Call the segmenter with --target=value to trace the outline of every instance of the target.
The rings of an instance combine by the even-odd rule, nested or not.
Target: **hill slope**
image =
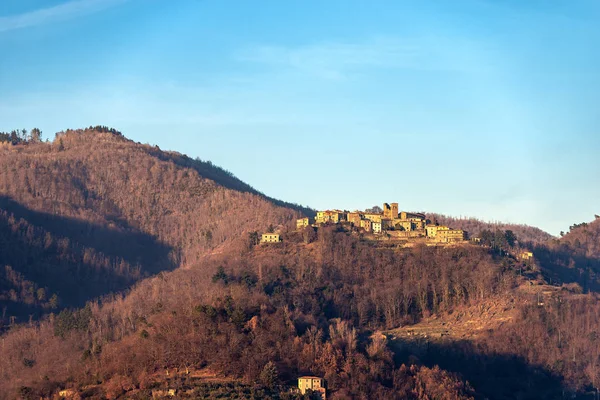
[[[365,332],[417,320],[427,313],[451,309],[465,303],[470,296],[487,296],[507,290],[497,277],[502,268],[485,249],[475,247],[442,249],[422,247],[406,252],[375,248],[333,228],[322,228],[314,242],[306,244],[301,234],[288,232],[284,243],[218,254],[203,260],[201,268],[182,268],[139,282],[128,294],[75,313],[63,313],[51,321],[42,321],[37,328],[25,328],[5,335],[5,342],[10,350],[0,362],[0,389],[12,392],[21,385],[41,393],[46,389],[38,376],[51,375],[50,383],[60,386],[70,385],[78,388],[100,381],[102,394],[131,397],[130,388],[145,390],[156,375],[175,368],[196,370],[207,367],[220,374],[249,383],[260,382],[262,369],[271,361],[276,365],[279,379],[289,385],[300,374],[317,374],[326,377],[330,390],[340,398],[431,398],[470,399],[470,388],[457,377],[435,368],[396,364],[385,342],[365,342]],[[462,291],[451,290],[456,284]]]
[[[512,230],[516,235],[519,241],[524,242],[544,243],[553,238],[550,234],[536,227],[520,224],[513,224],[497,222],[487,222],[474,218],[460,218],[452,217],[440,214],[431,213],[426,215],[432,220],[442,225],[450,226],[456,229],[461,229],[467,231],[471,237],[477,236],[484,230],[488,230],[493,232],[497,230]]]
[[[570,232],[559,239],[554,239],[544,243],[539,243],[530,246],[545,278],[549,282],[555,284],[577,284],[583,292],[593,291],[600,292],[600,218],[588,223],[575,224],[571,227]]]
[[[21,385],[40,395],[68,386],[82,392],[93,383],[97,394],[127,399],[137,392],[147,396],[154,386],[202,390],[198,383],[186,378],[165,380],[165,371],[191,369],[193,376],[206,367],[218,375],[249,385],[260,384],[263,369],[270,363],[275,364],[279,381],[291,385],[299,374],[316,374],[327,379],[331,398],[492,399],[525,398],[561,398],[563,394],[583,397],[596,384],[594,334],[600,327],[596,315],[600,304],[596,295],[581,295],[566,288],[532,285],[520,270],[529,268],[511,256],[483,246],[468,245],[443,248],[420,246],[409,249],[380,248],[333,227],[324,227],[314,236],[285,231],[285,243],[240,249],[206,257],[198,268],[180,268],[140,282],[127,294],[73,313],[65,312],[34,327],[16,329],[3,336],[7,351],[0,363],[0,389],[13,394]],[[372,333],[388,331],[388,337]],[[38,377],[50,376],[46,382]]]
[[[581,255],[592,258],[600,258],[600,217],[596,216],[594,221],[587,223],[576,224],[572,225],[570,231],[560,240],[561,244],[568,246],[576,252]]]
[[[281,207],[219,168],[175,153],[163,152],[152,146],[136,144],[118,134],[91,130],[79,130],[60,134],[52,144],[38,143],[0,147],[0,308],[4,308],[4,323],[13,315],[22,318],[64,306],[83,305],[85,301],[103,294],[126,288],[143,277],[181,265],[193,265],[217,247],[242,241],[250,231],[265,230],[269,224],[284,224],[290,222],[299,212],[290,208]]]
[[[204,387],[192,378],[209,374],[221,382],[238,382],[231,390],[248,392],[253,397],[298,398],[272,383],[293,384],[299,374],[316,374],[326,378],[331,398],[367,398],[452,399],[559,398],[570,394],[583,397],[600,383],[597,337],[600,302],[594,292],[598,287],[595,223],[546,244],[543,231],[467,222],[478,229],[511,229],[534,250],[535,260],[526,262],[513,257],[522,248],[491,248],[469,244],[446,248],[419,246],[409,249],[382,248],[333,226],[298,233],[284,228],[302,209],[267,198],[223,170],[206,163],[129,141],[116,133],[88,130],[63,133],[53,144],[34,144],[0,148],[0,304],[5,310],[4,320],[52,311],[56,313],[31,324],[14,325],[2,337],[0,364],[0,398],[52,396],[66,386],[83,395],[113,398],[150,397],[154,387],[196,390],[190,396],[210,390],[221,393],[226,387]],[[283,225],[284,243],[257,247],[247,240],[249,231],[266,229],[269,224]],[[63,306],[82,306],[86,300],[127,288],[131,290],[89,302],[82,309],[57,311]],[[414,336],[426,338],[421,347],[409,343]],[[173,370],[192,370],[191,376],[173,376]],[[570,284],[562,287],[545,285],[551,281]],[[396,332],[393,339],[373,332]],[[457,227],[456,220],[438,221]]]

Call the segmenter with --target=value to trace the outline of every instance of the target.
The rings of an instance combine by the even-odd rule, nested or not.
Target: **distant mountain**
[[[66,306],[82,306],[86,300],[115,291],[122,290],[144,277],[180,266],[193,266],[207,254],[222,246],[245,239],[250,231],[265,231],[268,226],[288,223],[301,213],[310,214],[311,210],[268,198],[219,167],[172,152],[164,152],[153,146],[138,144],[125,138],[115,130],[87,129],[60,133],[52,143],[24,143],[0,147],[0,311],[0,321],[7,322],[12,315],[21,320]]]

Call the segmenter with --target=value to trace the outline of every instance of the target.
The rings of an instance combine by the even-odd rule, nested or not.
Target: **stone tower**
[[[389,203],[384,203],[383,208],[383,218],[386,219],[394,219],[398,217],[398,203],[394,203],[388,204]]]
[[[398,203],[391,203],[391,218],[389,219],[394,219],[398,218],[399,208]]]

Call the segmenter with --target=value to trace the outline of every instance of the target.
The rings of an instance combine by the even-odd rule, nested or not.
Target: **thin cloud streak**
[[[498,59],[493,50],[475,41],[462,38],[449,38],[438,36],[426,36],[414,38],[380,37],[361,42],[351,43],[326,42],[294,47],[259,45],[244,49],[236,54],[237,61],[257,63],[278,68],[287,68],[326,79],[337,80],[345,79],[349,75],[364,69],[403,69],[462,72],[468,73],[479,72],[491,72],[494,68],[492,60]]]
[[[0,32],[4,32],[19,29],[75,18],[94,13],[127,1],[129,0],[77,0],[64,3],[59,5],[12,16],[0,17]]]

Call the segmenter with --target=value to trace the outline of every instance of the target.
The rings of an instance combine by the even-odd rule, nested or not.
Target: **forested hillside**
[[[536,227],[520,224],[512,224],[497,222],[487,222],[474,218],[459,218],[433,213],[428,213],[427,217],[441,225],[445,225],[457,229],[461,229],[467,231],[471,237],[477,236],[484,230],[494,231],[499,230],[510,230],[515,233],[519,240],[526,242],[530,242],[543,243],[553,238],[550,234]]]
[[[572,225],[569,232],[558,239],[551,240],[545,243],[529,244],[537,260],[547,281],[559,284],[577,283],[583,292],[593,291],[600,292],[600,220],[596,218],[593,222],[576,224]]]
[[[180,266],[192,266],[209,252],[240,239],[249,231],[264,230],[271,224],[285,224],[293,220],[299,211],[278,206],[274,202],[238,180],[226,171],[205,162],[193,160],[179,154],[162,152],[158,148],[134,143],[116,131],[100,128],[59,133],[52,143],[21,139],[14,145],[0,146],[0,307],[3,311],[0,322],[6,324],[15,316],[21,321],[64,306],[83,306],[86,300],[115,291],[122,290],[144,277]]]
[[[264,382],[264,369],[272,370],[277,383],[293,384],[299,374],[316,374],[326,378],[333,398],[493,399],[585,397],[598,383],[598,353],[592,351],[600,325],[597,318],[598,298],[593,292],[582,296],[576,286],[554,287],[527,282],[537,268],[489,248],[471,245],[449,248],[381,249],[333,227],[321,229],[317,235],[284,231],[285,243],[255,247],[251,242],[203,260],[201,267],[175,270],[140,282],[128,295],[93,303],[80,311],[62,313],[33,327],[22,327],[4,335],[5,356],[0,362],[0,392],[24,391],[42,396],[67,386],[100,396],[147,395],[167,370],[186,369],[194,371],[208,369],[226,377],[259,386],[267,392],[274,382]],[[516,314],[515,319],[471,341],[428,341],[424,351],[400,350],[378,331],[400,326],[409,326],[429,317],[460,317],[463,309],[496,302],[510,305]],[[194,388],[194,380],[184,377],[169,384],[180,389]],[[286,398],[276,390],[269,396]]]
[[[3,309],[0,366],[0,399],[48,399],[67,387],[85,398],[149,398],[155,390],[177,389],[181,398],[201,397],[309,399],[288,391],[300,374],[318,375],[326,378],[330,399],[482,399],[593,398],[600,384],[599,320],[600,260],[598,249],[599,221],[575,225],[559,240],[533,227],[492,224],[433,215],[437,222],[483,235],[481,242],[444,247],[418,246],[407,248],[371,242],[336,225],[294,232],[294,217],[312,210],[270,199],[213,164],[126,140],[118,131],[101,128],[60,133],[52,143],[21,139],[0,148],[0,305]],[[390,337],[387,333],[436,320],[445,326],[462,319],[467,330],[482,322],[465,315],[478,308],[482,316],[490,306],[502,315],[502,322],[461,339],[425,332],[423,337],[410,339]],[[284,243],[257,245],[257,231],[279,227]],[[531,250],[535,257],[529,261],[519,258],[522,250]],[[225,384],[201,381],[207,375],[219,377]],[[5,140],[22,137],[16,132]]]
[[[369,332],[416,321],[431,313],[448,312],[469,302],[488,298],[510,290],[515,278],[484,249],[475,247],[448,249],[421,248],[403,253],[375,248],[333,228],[322,229],[313,243],[306,243],[301,234],[286,233],[286,243],[272,246],[245,247],[204,261],[202,268],[180,269],[139,283],[131,293],[104,304],[93,303],[87,311],[59,315],[52,321],[43,322],[38,329],[24,328],[5,336],[8,351],[0,366],[8,392],[23,386],[43,391],[46,385],[63,385],[70,376],[74,385],[88,385],[99,380],[105,384],[101,387],[113,394],[124,393],[125,387],[149,387],[152,375],[170,368],[210,368],[224,375],[250,382],[259,382],[263,368],[270,362],[276,364],[279,382],[293,382],[298,374],[318,374],[326,378],[330,389],[343,398],[428,398],[470,398],[472,389],[455,376],[437,369],[395,361],[384,338],[368,339]],[[53,376],[52,382],[37,382],[37,376]],[[24,364],[21,358],[34,361]]]
[[[567,246],[578,254],[589,257],[600,258],[600,217],[596,215],[594,221],[587,223],[586,222],[572,225],[568,233],[561,238],[560,243]]]

